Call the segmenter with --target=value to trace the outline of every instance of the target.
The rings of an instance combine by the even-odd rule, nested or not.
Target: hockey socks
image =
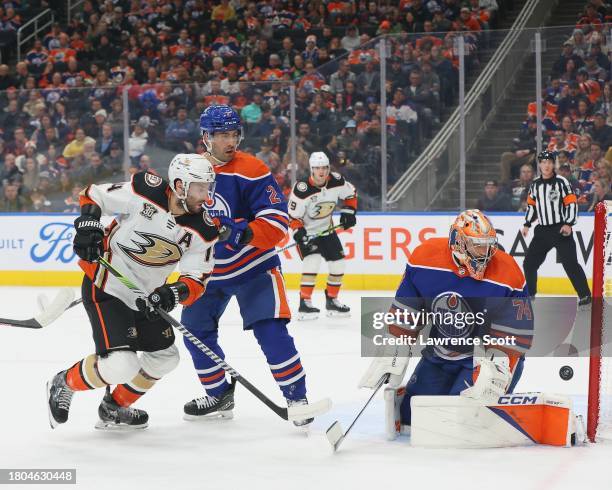
[[[300,299],[311,299],[315,285],[317,273],[303,273],[301,277],[300,286]]]
[[[132,380],[127,383],[117,385],[111,394],[114,401],[119,405],[123,407],[128,407],[134,403],[149,390],[152,388],[158,379],[154,378],[147,374],[144,370],[140,369],[138,373]]]
[[[95,354],[91,354],[80,361],[67,370],[66,383],[73,391],[82,391],[105,387],[107,384],[100,375],[98,368],[98,361],[99,357]]]

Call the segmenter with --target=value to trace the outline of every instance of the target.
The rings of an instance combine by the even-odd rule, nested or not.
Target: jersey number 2
[[[269,199],[272,205],[273,204],[277,204],[281,202],[281,198],[278,198],[278,195],[276,191],[272,185],[269,185],[266,190],[269,194]]]

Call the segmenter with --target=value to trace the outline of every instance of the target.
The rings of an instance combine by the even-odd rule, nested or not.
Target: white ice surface
[[[359,297],[382,293],[344,292],[340,298],[354,309],[353,319],[330,320],[323,316],[318,322],[292,322],[290,328],[308,375],[309,399],[332,398],[334,405],[331,412],[315,420],[308,437],[283,421],[242,388],[237,387],[235,417],[232,421],[192,422],[182,421],[182,405],[202,392],[185,347],[179,342],[182,360],[178,368],[155,386],[137,405],[149,411],[150,428],[136,433],[108,433],[93,430],[102,390],[75,394],[68,423],[52,431],[48,424],[44,384],[51,377],[93,351],[90,327],[82,305],[66,312],[58,321],[40,331],[0,327],[0,468],[77,468],[77,488],[118,490],[247,489],[286,490],[309,489],[475,489],[612,489],[612,445],[601,444],[575,448],[542,447],[478,450],[428,450],[411,448],[406,438],[387,443],[383,435],[382,396],[378,397],[363,415],[337,454],[332,454],[324,430],[336,419],[346,428],[369,394],[355,387],[369,360],[360,358]],[[252,333],[242,331],[237,305],[232,301],[223,319],[220,338],[229,363],[279,404],[283,401]],[[579,412],[584,413],[587,378],[587,360],[529,359],[517,390],[558,392],[573,395]],[[6,287],[0,289],[0,317],[24,319],[36,312],[36,295],[42,291],[52,298],[54,289]],[[557,372],[563,364],[572,364],[576,374],[571,381],[561,381]],[[323,294],[317,291],[313,301],[323,308]],[[295,312],[298,293],[291,292],[291,306]]]

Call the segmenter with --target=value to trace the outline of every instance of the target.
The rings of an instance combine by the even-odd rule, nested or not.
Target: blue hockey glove
[[[234,219],[224,216],[220,216],[213,219],[213,220],[219,229],[219,242],[227,242],[228,248],[234,250],[248,243],[252,238],[252,232],[248,226],[248,222],[243,219]]]

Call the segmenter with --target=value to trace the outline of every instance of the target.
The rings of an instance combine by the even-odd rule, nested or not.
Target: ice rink
[[[357,382],[370,360],[360,358],[359,297],[381,296],[381,292],[344,292],[340,298],[353,308],[353,319],[331,320],[323,316],[316,322],[292,322],[290,326],[307,373],[310,400],[331,397],[333,410],[315,421],[308,436],[283,421],[242,388],[237,387],[235,419],[226,421],[187,422],[182,419],[182,404],[203,393],[184,345],[179,341],[182,359],[178,368],[160,382],[136,405],[149,411],[149,429],[130,433],[110,433],[93,430],[103,390],[77,393],[73,400],[69,422],[53,431],[48,425],[45,384],[53,375],[94,351],[89,325],[82,305],[67,311],[58,321],[41,330],[0,327],[0,468],[76,468],[78,489],[203,489],[375,489],[512,489],[534,490],[590,488],[612,489],[612,445],[601,444],[570,448],[534,447],[527,448],[464,450],[413,449],[405,436],[391,443],[384,439],[382,392],[363,415],[337,454],[333,455],[324,431],[336,419],[346,428],[367,398],[369,392],[357,389]],[[228,362],[280,405],[283,400],[252,333],[242,331],[238,308],[232,301],[224,317],[220,337]],[[546,391],[573,395],[577,411],[584,414],[587,385],[587,359],[557,359],[528,359],[518,391]],[[4,287],[0,289],[1,317],[21,319],[33,316],[37,310],[36,295],[41,292],[53,297],[55,289]],[[571,381],[562,381],[557,373],[563,364],[572,364],[576,374]],[[323,292],[317,291],[313,301],[320,307],[324,306]],[[290,293],[292,310],[297,311],[297,291]]]

